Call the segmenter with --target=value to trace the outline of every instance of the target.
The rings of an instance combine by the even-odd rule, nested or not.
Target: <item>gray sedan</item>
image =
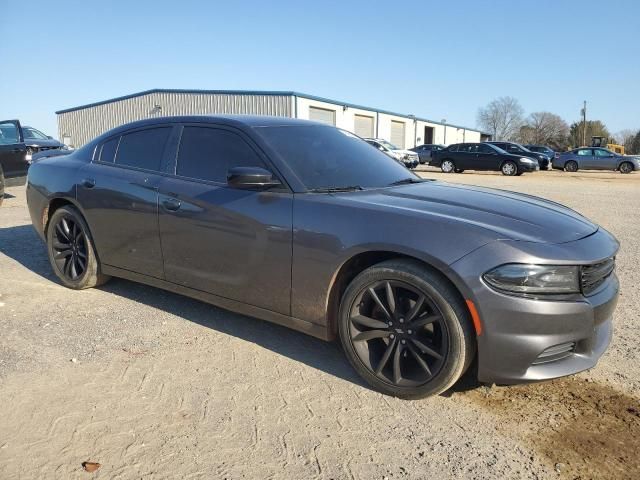
[[[612,235],[579,214],[559,204],[524,194],[423,180],[353,134],[323,124],[277,117],[203,116],[148,119],[111,130],[69,155],[39,160],[29,168],[27,196],[32,223],[47,246],[51,267],[60,283],[75,290],[98,286],[115,276],[165,289],[240,313],[264,319],[327,340],[339,339],[351,365],[376,390],[411,399],[437,394],[450,388],[475,361],[479,381],[504,384],[541,380],[572,374],[594,366],[609,344],[619,285],[614,270],[618,243]],[[242,381],[230,371],[230,381]]]
[[[553,169],[561,169],[570,172],[575,172],[579,170],[606,170],[619,171],[625,174],[640,170],[640,158],[636,157],[626,156],[615,153],[603,148],[582,147],[566,152],[560,153],[553,161]]]

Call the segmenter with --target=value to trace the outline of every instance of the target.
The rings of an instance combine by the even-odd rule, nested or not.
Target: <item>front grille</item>
[[[569,342],[557,345],[548,348],[541,353],[532,364],[537,365],[550,362],[557,361],[572,355],[575,350],[576,344],[575,342]]]
[[[581,267],[581,287],[584,295],[588,295],[595,292],[613,272],[615,268],[615,258],[610,258],[602,262],[595,264]]]

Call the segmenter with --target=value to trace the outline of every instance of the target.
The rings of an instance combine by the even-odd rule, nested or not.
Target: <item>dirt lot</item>
[[[116,279],[101,288],[79,292],[63,289],[52,275],[43,245],[30,225],[23,187],[11,187],[0,211],[0,478],[336,478],[479,478],[640,479],[640,364],[637,357],[640,340],[640,267],[640,174],[542,172],[509,179],[496,174],[445,175],[428,171],[425,176],[532,193],[567,204],[608,228],[623,243],[617,267],[622,287],[612,346],[597,368],[571,378],[528,386],[466,389],[462,384],[446,395],[421,401],[402,401],[370,391],[355,375],[337,347],[280,327],[235,314],[156,289]],[[84,472],[81,463],[87,461],[101,463],[96,473]]]

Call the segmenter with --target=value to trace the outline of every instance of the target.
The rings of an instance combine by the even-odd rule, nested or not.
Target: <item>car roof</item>
[[[167,123],[208,123],[223,124],[235,126],[261,127],[274,126],[328,125],[323,123],[287,117],[248,115],[241,115],[229,114],[227,115],[195,115],[158,117],[140,120],[123,125],[118,127],[114,130],[135,128],[149,125],[153,125]]]

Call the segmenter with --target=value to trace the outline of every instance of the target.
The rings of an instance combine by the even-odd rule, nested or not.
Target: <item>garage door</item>
[[[405,148],[405,123],[397,121],[391,121],[391,136],[390,140],[392,144],[393,144],[399,148]]]
[[[374,135],[374,118],[369,116],[361,115],[354,115],[354,128],[355,134],[361,137],[366,138],[372,138]]]
[[[325,109],[314,107],[309,107],[309,119],[311,120],[320,122],[335,126],[336,122],[336,112],[333,110]]]

